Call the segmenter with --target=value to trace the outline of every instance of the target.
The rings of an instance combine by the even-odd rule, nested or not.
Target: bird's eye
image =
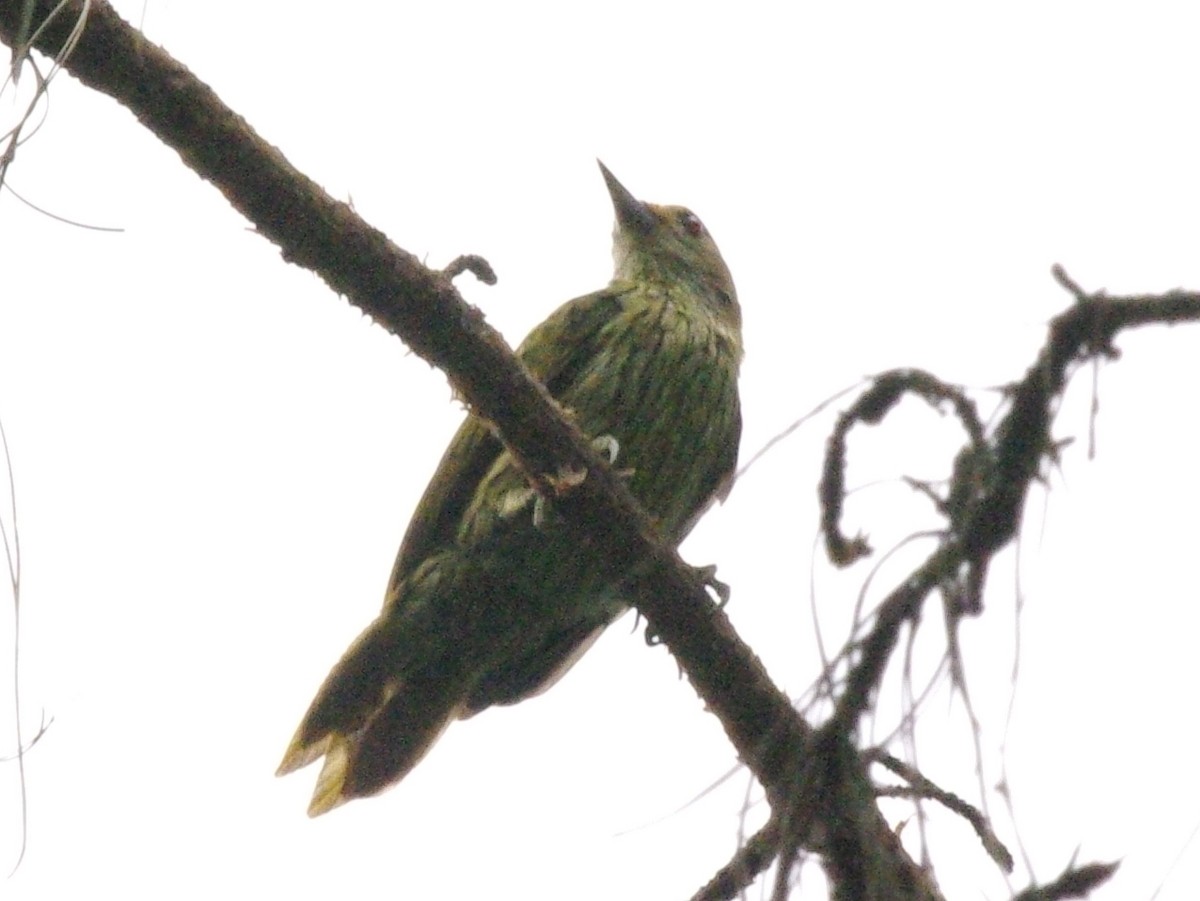
[[[704,231],[704,227],[702,223],[696,215],[689,211],[685,211],[681,214],[680,221],[685,231],[692,237],[699,237]]]

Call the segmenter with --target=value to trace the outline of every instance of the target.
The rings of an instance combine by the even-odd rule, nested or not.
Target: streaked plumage
[[[415,766],[450,722],[497,704],[512,704],[541,692],[565,672],[605,628],[627,609],[619,584],[589,547],[554,519],[553,502],[536,499],[502,445],[481,420],[469,415],[453,439],[415,512],[395,563],[381,614],[350,647],[317,693],[278,770],[281,775],[325,756],[309,813],[313,816],[396,783]],[[740,311],[731,277],[711,237],[690,210],[638,202],[601,165],[616,211],[614,279],[606,289],[565,303],[527,337],[516,353],[587,433],[617,448],[616,466],[671,544],[680,542],[734,471],[741,423],[736,381],[742,353]]]

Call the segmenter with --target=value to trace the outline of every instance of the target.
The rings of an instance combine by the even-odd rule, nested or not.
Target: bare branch
[[[1054,411],[1072,368],[1098,356],[1116,357],[1113,339],[1124,328],[1153,323],[1172,323],[1200,320],[1200,294],[1180,291],[1159,295],[1109,297],[1102,293],[1087,295],[1056,265],[1054,277],[1072,292],[1078,302],[1052,321],[1048,341],[1022,381],[1009,389],[1010,408],[988,441],[978,441],[969,415],[964,420],[972,439],[957,459],[946,512],[950,520],[947,536],[931,556],[879,605],[873,630],[858,647],[859,661],[849,676],[831,726],[851,732],[877,687],[904,624],[915,620],[927,595],[937,587],[977,597],[982,590],[982,576],[991,560],[1017,533],[1026,497],[1045,460],[1053,460],[1059,447],[1049,432]],[[883,376],[841,421],[876,421],[895,405],[899,392],[911,389],[907,380]],[[821,488],[825,519],[836,530],[836,519],[827,511],[840,509],[840,499],[827,496],[840,477],[829,475],[831,468],[841,469],[845,433],[839,448],[831,437],[829,459]]]
[[[917,770],[887,752],[878,749],[869,756],[908,782],[909,786],[903,789],[881,789],[878,794],[901,797],[915,795],[936,801],[964,818],[975,831],[988,854],[1006,873],[1011,873],[1014,865],[1012,855],[994,833],[983,814],[975,807],[953,793],[942,789]]]
[[[1026,889],[1015,897],[1013,901],[1061,901],[1065,899],[1085,898],[1095,889],[1109,881],[1119,867],[1119,862],[1099,863],[1069,868],[1053,882],[1043,886]]]
[[[779,836],[778,820],[774,817],[744,844],[727,864],[698,892],[693,896],[692,901],[728,901],[750,886],[754,879],[762,872],[768,868],[777,855]]]

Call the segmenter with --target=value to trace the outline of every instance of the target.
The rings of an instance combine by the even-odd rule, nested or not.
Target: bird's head
[[[710,297],[738,324],[740,319],[736,292],[731,275],[713,239],[700,219],[686,207],[651,204],[638,200],[618,181],[603,163],[599,163],[616,212],[613,249],[615,268],[614,279],[620,281],[681,283]]]

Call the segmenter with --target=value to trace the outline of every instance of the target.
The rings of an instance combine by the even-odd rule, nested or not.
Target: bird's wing
[[[503,450],[501,443],[492,433],[485,421],[473,414],[468,414],[447,448],[413,515],[397,556],[388,588],[388,604],[396,587],[425,559],[437,550],[453,541],[463,512],[469,504],[479,482]]]
[[[486,422],[471,413],[455,434],[416,509],[399,551],[389,584],[388,596],[429,555],[454,541],[464,513],[472,501],[478,485],[504,450]],[[561,306],[523,341],[516,353],[533,375],[545,385],[553,396],[559,396],[595,351],[595,340],[605,324],[620,311],[623,290],[611,288],[572,300]]]
[[[561,306],[527,336],[517,351],[517,355],[536,378],[557,398],[575,381],[580,371],[596,353],[596,343],[605,325],[612,321],[622,310],[623,298],[632,288],[613,285],[608,288],[570,301]]]
[[[731,430],[731,440],[723,445],[723,452],[716,464],[701,481],[702,502],[698,504],[690,518],[684,522],[680,530],[679,541],[687,537],[703,515],[713,506],[719,503],[724,504],[731,492],[735,481],[738,450],[742,427],[740,405],[734,408]]]

